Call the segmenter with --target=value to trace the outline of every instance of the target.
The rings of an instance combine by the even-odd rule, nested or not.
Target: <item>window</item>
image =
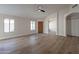
[[[14,30],[14,20],[12,18],[10,21],[10,32],[13,32]]]
[[[9,32],[9,19],[5,19],[4,22],[4,32]]]
[[[52,20],[54,21],[49,21],[49,31],[56,31],[56,20]]]
[[[4,19],[4,32],[13,32],[14,30],[14,19],[10,19],[6,18],[8,19]]]
[[[34,31],[35,29],[35,21],[31,21],[31,30]]]

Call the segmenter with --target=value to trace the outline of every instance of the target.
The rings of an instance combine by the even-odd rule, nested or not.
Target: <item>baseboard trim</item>
[[[15,36],[13,37],[9,37],[1,38],[0,41],[2,40],[6,40],[16,38],[24,37],[31,36],[36,34],[38,33],[34,33],[34,34],[22,35]]]
[[[79,37],[79,36],[71,35],[67,35],[67,37]]]

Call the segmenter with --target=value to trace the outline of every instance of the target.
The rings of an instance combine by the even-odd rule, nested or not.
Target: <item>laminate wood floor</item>
[[[78,54],[79,52],[79,37],[70,37],[72,36],[66,37],[58,36],[50,34],[35,34],[37,35],[25,36],[19,37],[10,39],[0,40],[0,54]]]

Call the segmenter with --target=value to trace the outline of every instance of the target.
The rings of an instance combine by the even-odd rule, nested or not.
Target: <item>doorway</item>
[[[38,33],[43,33],[43,21],[38,21]]]
[[[51,33],[56,34],[57,28],[57,27],[56,23],[57,25],[56,20],[50,20],[52,21],[48,21],[48,32]]]
[[[66,18],[66,35],[69,36],[79,36],[79,13],[73,13],[69,14]]]

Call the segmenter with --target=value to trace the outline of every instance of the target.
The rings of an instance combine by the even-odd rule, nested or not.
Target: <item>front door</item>
[[[43,21],[38,21],[38,33],[43,33]]]

